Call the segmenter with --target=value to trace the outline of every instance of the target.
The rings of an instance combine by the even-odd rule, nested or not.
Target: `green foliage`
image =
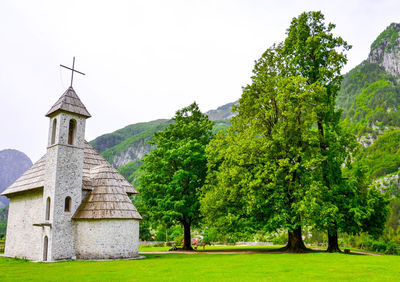
[[[397,172],[400,165],[400,131],[396,130],[392,131],[387,131],[376,140],[372,145],[363,149],[356,157],[357,161],[364,164],[368,167],[368,173],[370,177],[374,179],[391,173]]]
[[[207,116],[201,113],[196,103],[193,104],[181,110],[177,111],[172,123],[163,131],[155,133],[151,143],[157,147],[143,159],[144,163],[142,167],[143,173],[140,178],[140,198],[144,205],[149,216],[152,220],[163,224],[168,225],[178,222],[184,226],[186,235],[190,236],[190,226],[198,223],[200,218],[199,211],[199,188],[203,186],[207,169],[206,165],[205,148],[212,136],[212,130],[213,122],[210,121]],[[189,233],[186,233],[186,228],[189,228]]]
[[[400,113],[397,109],[400,99],[400,86],[397,79],[391,75],[385,72],[385,70],[376,64],[365,61],[349,72],[343,80],[342,87],[337,99],[337,103],[338,107],[343,109],[343,117],[345,122],[349,127],[353,128],[353,132],[360,136],[368,134],[375,134],[388,128],[396,128],[400,127]]]
[[[319,212],[324,215],[325,223],[317,222],[321,228],[336,228],[337,222],[346,225],[340,218],[347,210],[340,206],[335,199],[340,195],[346,203],[344,187],[341,175],[341,166],[349,157],[355,146],[355,139],[339,125],[340,112],[335,112],[335,100],[342,78],[340,70],[347,60],[343,52],[351,48],[343,39],[332,35],[333,24],[325,25],[323,15],[319,12],[310,12],[293,19],[284,42],[267,50],[256,63],[253,73],[252,84],[244,88],[242,97],[237,107],[238,115],[232,119],[232,125],[226,134],[218,134],[216,139],[211,142],[207,149],[209,174],[202,203],[203,213],[208,217],[208,223],[224,228],[230,233],[240,229],[244,232],[251,227],[256,229],[263,228],[269,232],[284,228],[292,231],[299,228],[304,224],[311,224],[316,207],[320,207]]]
[[[218,229],[213,227],[206,227],[204,231],[202,235],[203,235],[203,241],[206,242],[211,242],[224,241],[225,238],[222,237]]]
[[[373,252],[391,255],[400,255],[400,245],[395,242],[386,240],[383,238],[374,238],[366,233],[362,233],[357,235],[350,235],[342,234],[342,238],[341,243],[342,247],[351,247]]]
[[[5,207],[1,209],[0,210],[0,239],[4,237],[6,234],[7,223],[8,213],[8,206]]]
[[[230,120],[215,120],[214,123],[213,130],[212,130],[214,135],[215,134],[222,130],[226,130],[230,125]]]
[[[390,208],[390,212],[388,217],[387,218],[384,234],[383,238],[387,241],[395,242],[396,243],[400,246],[400,198],[394,198],[391,202],[389,208]]]
[[[164,129],[170,121],[165,120],[165,126],[160,124],[154,128],[153,126],[157,124],[156,122],[152,122],[140,124],[136,124],[126,127],[128,129],[132,128],[137,129],[136,125],[142,125],[138,128],[143,129],[143,131],[138,130],[136,131],[129,131],[125,132],[124,129],[116,131],[116,135],[121,134],[119,131],[123,131],[127,137],[127,141],[120,141],[122,142],[126,142],[126,144],[119,143],[108,150],[104,151],[102,155],[108,160],[112,160],[119,154],[126,151],[130,147],[141,146],[148,147],[149,151],[155,147],[151,146],[148,141],[152,139],[155,132],[158,132],[158,130]],[[142,173],[139,169],[143,163],[141,159],[136,159],[132,161],[120,167],[119,167],[118,171],[135,187],[139,185],[138,179]],[[230,120],[216,120],[212,130],[214,134],[221,130],[226,130],[230,125]],[[91,142],[96,146],[100,146],[103,136],[107,140],[107,135],[103,135]],[[128,134],[133,134],[132,136],[128,136]],[[114,132],[109,135],[113,136]],[[164,122],[161,119],[160,122]]]
[[[334,37],[332,32],[336,25],[330,23],[325,25],[324,16],[321,12],[304,12],[298,17],[293,19],[287,33],[287,37],[284,42],[283,49],[283,54],[287,56],[290,61],[286,67],[290,69],[290,75],[299,75],[307,79],[310,84],[318,82],[325,87],[327,94],[324,101],[319,101],[330,107],[334,106],[336,94],[339,89],[342,80],[341,69],[347,61],[346,55],[343,53],[352,47],[340,37]]]
[[[243,233],[251,227],[274,231],[281,228],[296,229],[307,216],[307,207],[313,192],[317,185],[313,180],[312,172],[318,164],[318,140],[315,127],[318,105],[314,103],[323,90],[319,85],[308,86],[305,79],[298,77],[283,78],[266,74],[279,62],[278,49],[269,49],[256,64],[253,83],[245,88],[237,110],[240,114],[232,119],[232,126],[224,133],[219,133],[207,148],[208,165],[209,169],[208,182],[204,189],[205,194],[202,200],[202,208],[208,224],[216,226],[230,232],[238,231]]]
[[[137,177],[138,171],[143,162],[138,160],[137,160],[129,162],[125,165],[118,168],[118,172],[123,176],[124,176],[126,180],[128,180],[131,184]]]

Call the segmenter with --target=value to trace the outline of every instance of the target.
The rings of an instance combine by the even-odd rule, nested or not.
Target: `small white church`
[[[48,139],[47,153],[1,194],[10,199],[5,249],[5,256],[25,258],[37,261],[52,261],[70,259],[108,259],[133,258],[138,256],[139,234],[139,223],[141,217],[128,196],[138,192],[85,140],[85,121],[91,116],[71,86],[63,94],[46,115],[50,119]]]

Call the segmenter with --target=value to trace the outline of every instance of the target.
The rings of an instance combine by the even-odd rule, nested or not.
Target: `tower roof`
[[[71,85],[58,100],[52,107],[48,112],[46,115],[48,118],[52,114],[60,110],[68,112],[77,114],[83,116],[87,118],[91,117],[90,113],[88,112],[86,108],[81,101],[72,87]]]

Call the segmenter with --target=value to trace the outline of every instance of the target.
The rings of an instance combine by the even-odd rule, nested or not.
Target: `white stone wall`
[[[84,259],[107,259],[130,258],[138,256],[139,238],[139,221],[131,219],[102,219],[100,220],[76,220],[74,223],[74,231],[75,247],[77,258]]]
[[[43,222],[42,218],[44,214],[42,210],[42,189],[10,197],[7,231],[6,237],[5,254],[6,256],[23,258],[24,257],[33,260],[42,260],[43,254],[43,240],[42,235],[43,229],[44,229],[49,227],[43,227],[33,226],[33,223],[39,223]]]

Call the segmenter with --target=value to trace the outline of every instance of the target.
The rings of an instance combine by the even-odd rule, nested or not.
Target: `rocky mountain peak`
[[[207,116],[208,114],[209,119],[213,121],[220,120],[228,120],[238,114],[232,112],[232,106],[234,105],[238,105],[238,101],[234,101],[236,102],[232,102],[219,107],[217,109],[211,110],[205,113]]]
[[[24,153],[17,150],[11,149],[6,149],[4,150],[0,150],[0,193],[6,189],[10,185],[29,168],[32,166],[32,161]],[[0,209],[8,204],[8,200],[5,196],[0,196]]]
[[[381,33],[371,46],[371,50],[368,59],[369,62],[377,64],[385,69],[385,71],[395,76],[400,77],[400,23],[392,23]]]

